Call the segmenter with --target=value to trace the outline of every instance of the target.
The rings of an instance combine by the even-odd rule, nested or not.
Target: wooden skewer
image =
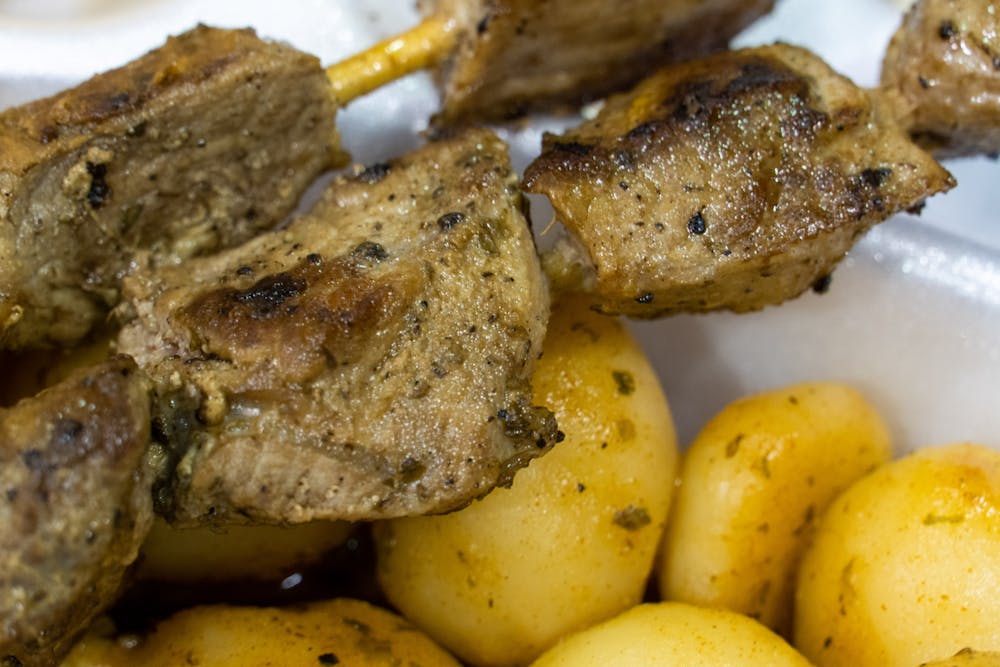
[[[341,106],[390,82],[414,72],[434,66],[450,54],[455,47],[458,37],[455,20],[451,18],[431,17],[412,29],[383,41],[362,52],[325,69],[335,100]]]

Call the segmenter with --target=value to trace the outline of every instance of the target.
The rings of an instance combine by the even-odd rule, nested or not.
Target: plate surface
[[[703,422],[730,400],[748,392],[805,380],[832,379],[847,381],[865,391],[891,422],[899,451],[960,440],[974,440],[1000,449],[1000,334],[1000,230],[997,164],[983,159],[948,163],[960,184],[955,191],[931,201],[920,220],[902,215],[874,229],[836,271],[828,294],[809,294],[788,304],[748,315],[681,316],[633,327],[655,363],[672,404],[682,443],[690,440]],[[253,26],[263,35],[287,41],[331,63],[417,22],[410,0],[290,0],[283,2],[220,0],[0,0],[0,108],[60,89],[133,58],[199,21],[220,26]],[[874,86],[883,49],[900,18],[902,3],[889,0],[845,0],[831,4],[808,0],[780,0],[778,10],[739,38],[740,46],[783,40],[810,47],[861,85]],[[428,116],[436,109],[438,99],[427,75],[413,75],[354,103],[338,117],[346,146],[361,163],[384,159],[418,144]],[[502,131],[520,169],[538,152],[542,131],[563,126],[568,120],[539,118],[523,129]],[[532,215],[539,230],[550,220],[551,208],[534,198]]]

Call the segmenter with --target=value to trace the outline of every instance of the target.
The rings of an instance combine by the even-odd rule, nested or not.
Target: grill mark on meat
[[[307,284],[304,280],[294,277],[287,273],[282,273],[271,276],[265,277],[246,290],[235,290],[221,296],[221,300],[229,299],[240,304],[246,304],[249,309],[249,316],[254,319],[266,319],[274,315],[278,308],[289,299],[298,295],[305,291]]]
[[[803,79],[787,68],[761,58],[750,58],[748,62],[741,64],[738,72],[728,81],[717,73],[707,73],[709,78],[683,82],[664,103],[667,114],[680,121],[690,121],[711,116],[720,109],[732,107],[739,97],[749,95],[758,96],[767,91],[791,98],[808,99],[809,90]],[[646,132],[647,136],[654,132]]]
[[[135,61],[128,72],[129,78],[124,81],[110,73],[96,76],[74,89],[73,97],[65,97],[34,120],[39,136],[45,135],[51,141],[59,137],[65,128],[75,134],[77,126],[95,124],[124,115],[141,112],[150,102],[186,86],[199,86],[240,60],[245,50],[240,41],[257,38],[251,29],[244,29],[220,33],[220,48],[208,61],[200,62],[189,55],[182,55],[167,62],[150,55],[145,56]],[[199,47],[196,43],[200,36],[196,30],[169,38],[165,47],[183,54]]]
[[[709,126],[716,122],[721,114],[738,110],[746,99],[748,103],[767,96],[787,101],[795,108],[789,119],[782,119],[782,129],[793,138],[806,140],[828,122],[827,114],[809,106],[810,92],[806,81],[787,66],[774,60],[751,56],[748,61],[717,67],[715,61],[687,63],[693,72],[679,81],[661,103],[647,112],[653,118],[631,128],[611,146],[562,140],[551,134],[546,134],[544,151],[529,167],[525,174],[524,185],[531,192],[539,175],[548,171],[571,172],[592,175],[600,174],[609,162],[625,169],[635,170],[635,156],[656,146],[676,141],[678,136],[694,131],[690,125]]]
[[[221,288],[200,294],[178,312],[178,323],[188,328],[204,353],[239,364],[256,364],[273,356],[280,363],[282,380],[295,382],[305,381],[327,369],[330,358],[345,363],[356,356],[359,346],[364,346],[365,334],[401,316],[415,293],[415,284],[392,280],[383,282],[358,269],[349,256],[317,264],[306,260],[288,271],[266,276],[246,288]]]

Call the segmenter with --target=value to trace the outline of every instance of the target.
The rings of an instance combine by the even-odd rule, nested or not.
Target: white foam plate
[[[683,316],[633,326],[658,369],[673,407],[682,442],[687,442],[704,422],[725,403],[745,393],[804,380],[832,379],[850,382],[866,392],[892,424],[898,451],[959,440],[974,440],[1000,449],[1000,411],[995,407],[1000,386],[1000,203],[996,188],[1000,167],[984,159],[948,164],[961,183],[955,191],[932,201],[919,221],[903,215],[876,228],[855,249],[835,273],[830,291],[823,296],[809,294],[791,303],[750,315]],[[262,0],[0,0],[0,108],[50,93],[133,58],[199,21],[222,26],[253,26],[264,36],[285,40],[332,63],[418,21],[410,0],[287,0],[279,4]],[[875,85],[882,51],[899,20],[902,2],[887,0],[844,0],[830,4],[809,0],[780,0],[778,10],[740,37],[739,44],[765,43],[780,39],[810,47],[861,85]],[[380,160],[417,145],[428,116],[437,108],[437,97],[426,74],[398,82],[354,103],[338,117],[345,143],[359,163]],[[519,169],[537,153],[542,129],[559,126],[559,121],[540,119],[529,127],[504,133]],[[536,226],[544,226],[551,212],[534,202]]]

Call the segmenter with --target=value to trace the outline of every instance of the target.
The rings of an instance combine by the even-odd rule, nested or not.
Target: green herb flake
[[[616,384],[617,388],[619,394],[627,396],[633,394],[636,388],[635,378],[630,372],[622,370],[612,371],[612,376]]]
[[[629,531],[636,531],[651,523],[651,518],[647,509],[643,507],[638,507],[629,505],[623,509],[618,510],[614,513],[613,522],[617,525]]]

